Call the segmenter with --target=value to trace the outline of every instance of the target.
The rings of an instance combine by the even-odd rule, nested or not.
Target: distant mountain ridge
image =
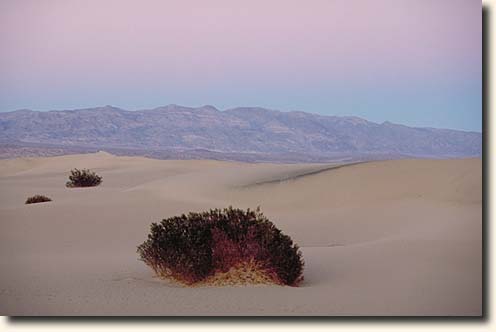
[[[261,154],[265,156],[298,155],[314,156],[323,159],[331,159],[341,156],[357,156],[362,155],[375,156],[386,155],[392,157],[424,157],[441,158],[482,156],[482,134],[448,129],[418,128],[385,122],[380,124],[351,116],[327,116],[296,111],[284,112],[255,107],[240,107],[221,111],[210,105],[194,108],[175,105],[168,105],[146,110],[128,111],[111,106],[74,110],[42,112],[27,110],[0,113],[0,144],[45,144],[66,147],[80,147],[104,149],[133,149],[145,151],[205,150],[213,153],[242,154]]]

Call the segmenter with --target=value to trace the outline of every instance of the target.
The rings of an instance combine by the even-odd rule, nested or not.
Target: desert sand
[[[118,157],[102,152],[94,154],[5,160],[0,160],[0,315],[246,315],[480,315],[482,308],[482,164],[480,159],[448,160],[403,160],[370,162],[335,168],[331,165],[313,164],[254,164],[198,160],[184,161],[156,160],[138,157]],[[151,223],[181,213],[230,206],[244,208],[260,206],[266,216],[301,246],[305,262],[304,281],[300,287],[264,286],[209,287],[186,288],[154,277],[153,271],[137,258],[136,247],[145,240]],[[90,168],[103,176],[102,186],[91,188],[68,188],[64,187],[70,168]],[[33,194],[43,194],[52,198],[53,202],[25,205],[25,199]]]

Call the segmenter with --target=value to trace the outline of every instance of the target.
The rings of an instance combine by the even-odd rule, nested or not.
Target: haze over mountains
[[[27,110],[0,113],[0,144],[2,157],[50,154],[50,149],[55,149],[57,154],[105,149],[118,154],[147,155],[162,158],[186,159],[199,158],[228,159],[246,161],[325,161],[341,159],[391,159],[407,157],[450,158],[482,156],[482,133],[430,128],[417,128],[386,122],[379,124],[356,117],[327,116],[296,111],[284,112],[260,108],[242,107],[221,111],[212,106],[192,108],[175,105],[169,105],[148,110],[128,111],[110,106],[78,110],[42,112]]]

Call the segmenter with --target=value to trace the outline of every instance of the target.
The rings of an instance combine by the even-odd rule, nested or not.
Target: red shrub
[[[258,211],[242,210],[230,208],[222,210],[217,209],[201,213],[192,213],[163,220],[160,224],[153,223],[148,240],[138,247],[138,252],[145,263],[153,268],[156,273],[163,277],[169,277],[188,284],[197,283],[218,273],[224,273],[237,266],[255,266],[272,279],[275,283],[295,286],[302,280],[303,262],[298,246],[294,244],[291,239],[280,231]]]

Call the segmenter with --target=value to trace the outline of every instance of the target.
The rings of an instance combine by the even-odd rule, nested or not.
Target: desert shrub
[[[35,196],[28,197],[25,203],[25,204],[29,204],[47,202],[52,201],[49,197],[42,195],[33,195]]]
[[[87,169],[83,169],[81,170],[77,169],[73,169],[69,176],[69,180],[66,184],[67,187],[87,187],[98,186],[102,181],[102,177],[91,171]]]
[[[222,210],[216,209],[199,213],[191,213],[162,220],[160,223],[152,223],[148,239],[138,247],[138,253],[143,261],[152,268],[158,276],[170,278],[189,285],[201,282],[218,273],[226,272],[239,264],[251,262],[275,283],[285,285],[297,286],[303,278],[302,274],[304,262],[298,246],[294,244],[290,237],[284,234],[257,209],[257,211],[236,209],[230,207]]]

